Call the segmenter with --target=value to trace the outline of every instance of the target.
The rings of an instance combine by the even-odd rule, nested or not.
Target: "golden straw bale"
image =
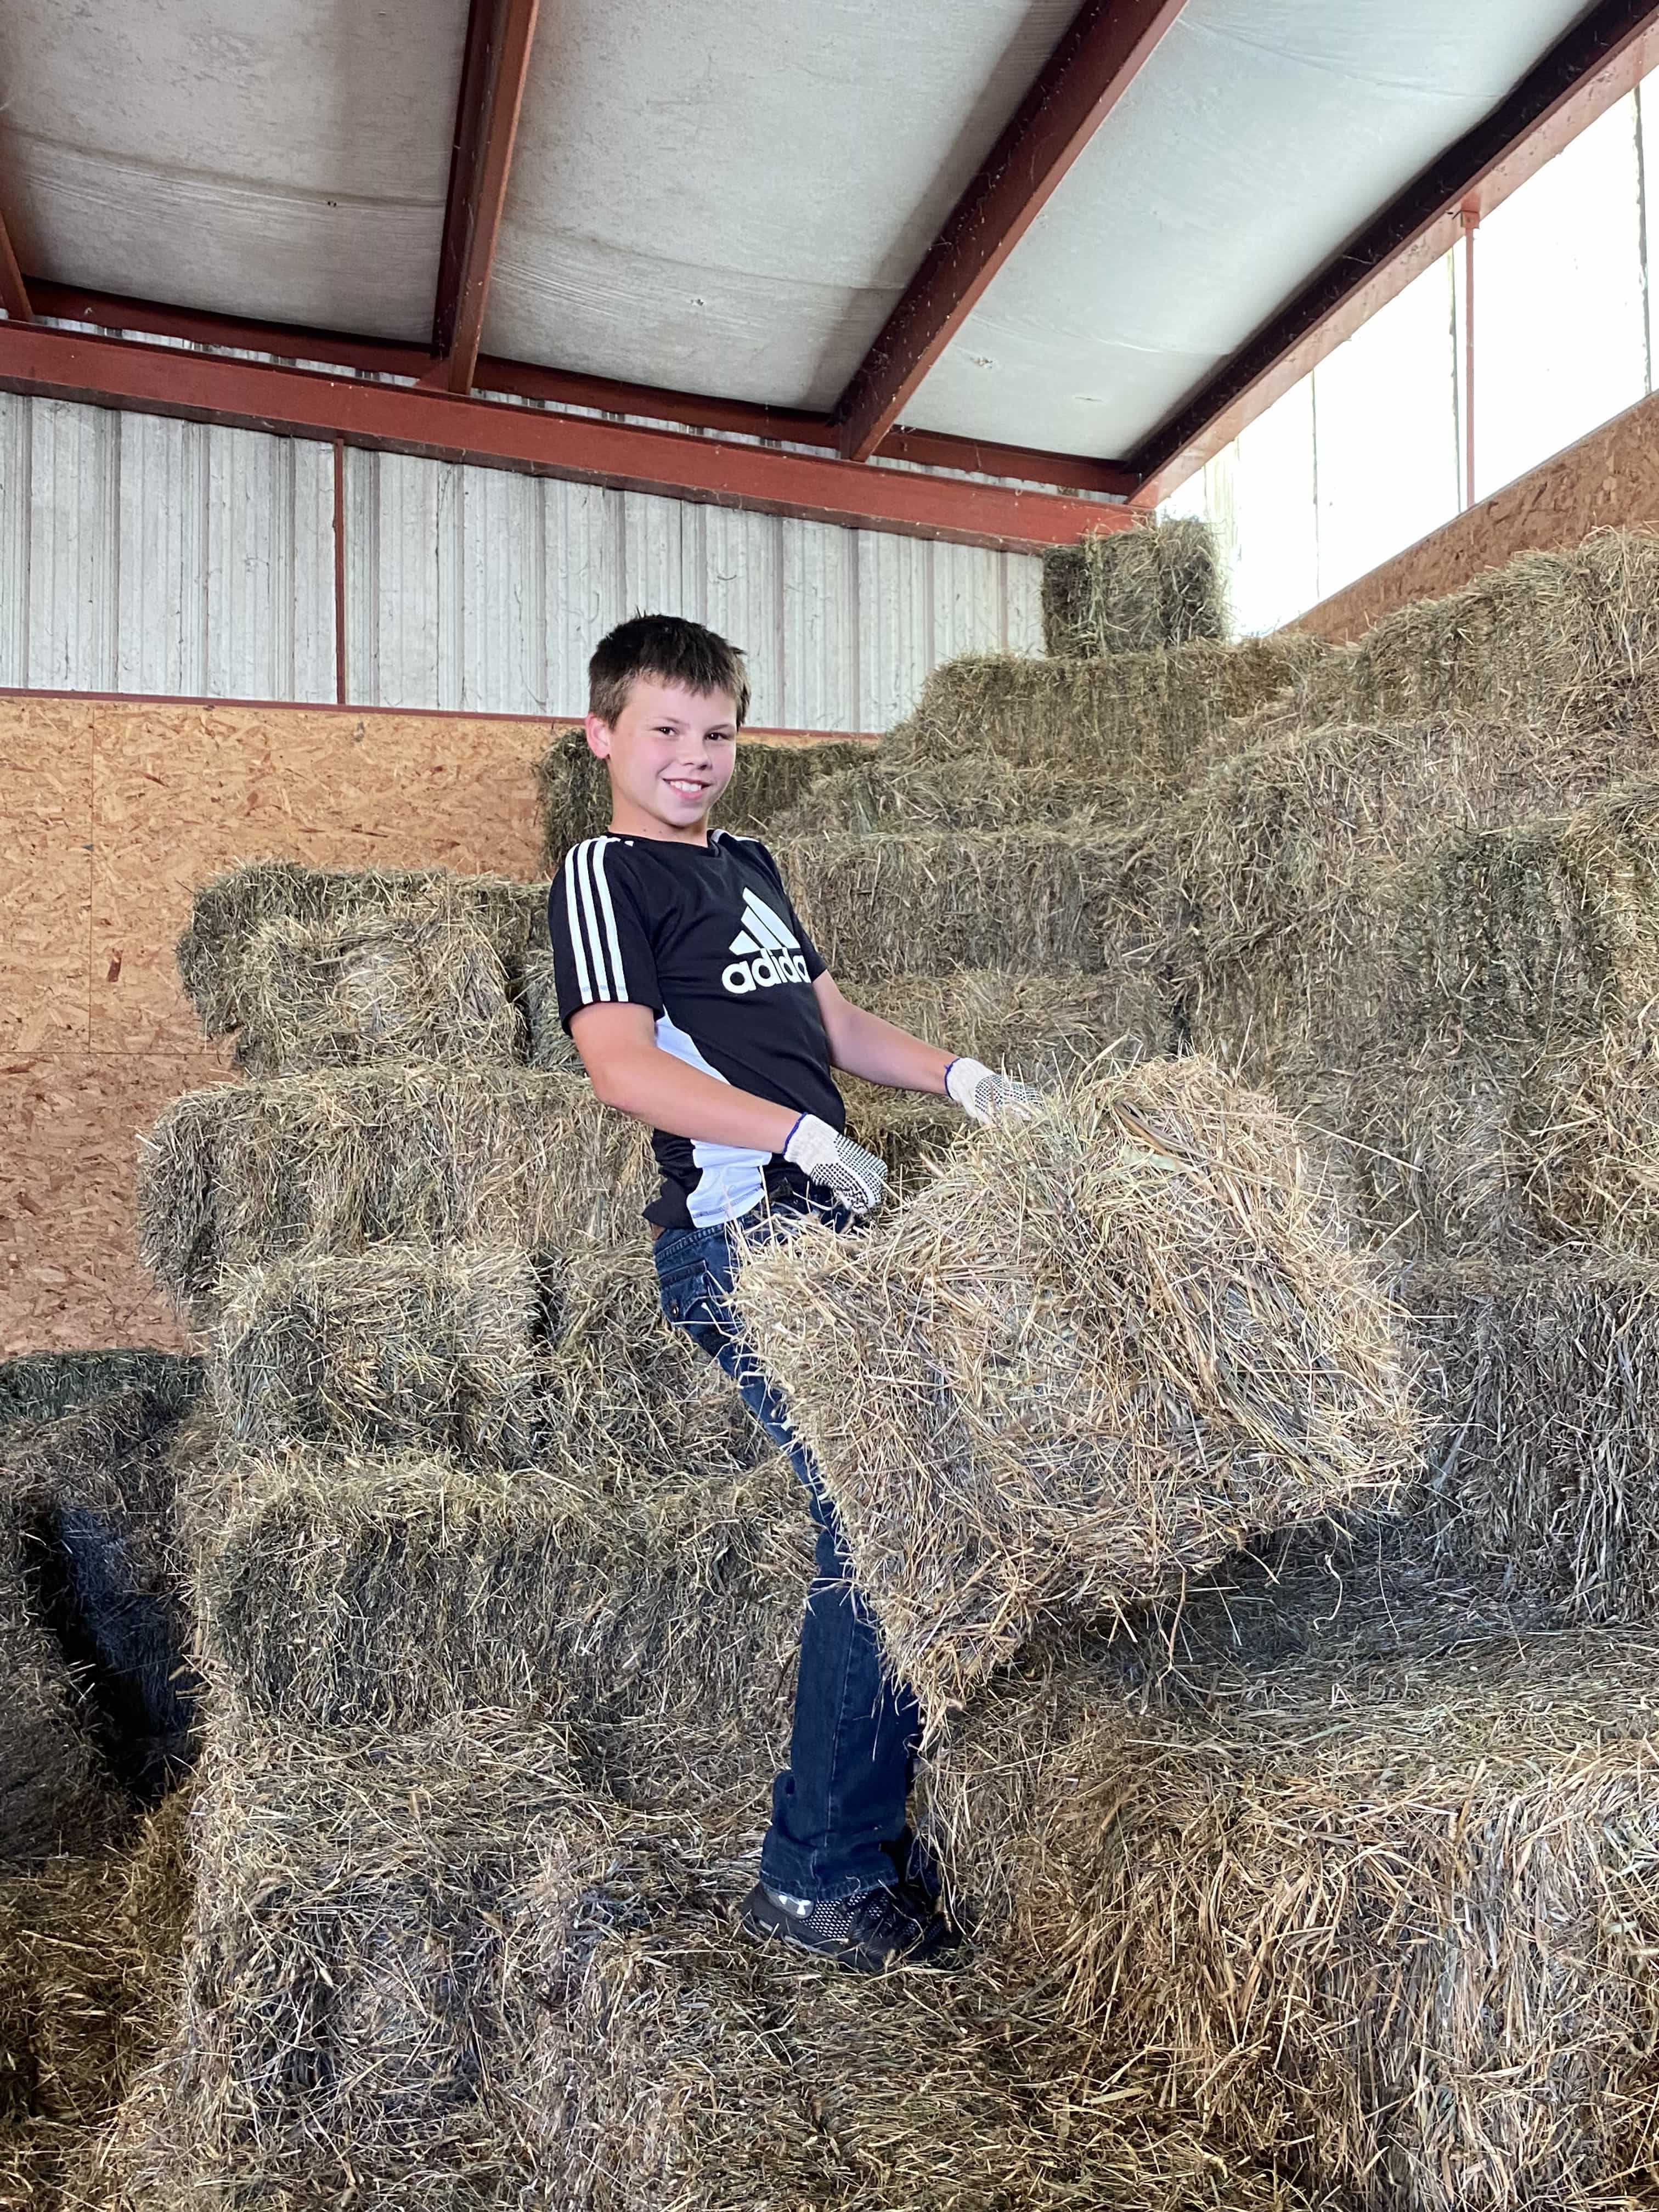
[[[1416,1434],[1396,1317],[1370,1263],[1351,1251],[1325,1194],[1306,1178],[1290,1127],[1270,1105],[1197,1059],[1157,1062],[1054,1098],[1036,1120],[975,1133],[900,1206],[853,1238],[812,1228],[745,1260],[735,1295],[762,1359],[783,1386],[793,1424],[817,1459],[894,1670],[911,1683],[935,1723],[1043,1624],[1111,1613],[1210,1564],[1250,1534],[1382,1498],[1413,1462]]]
[[[1000,1942],[1048,1961],[1076,2017],[1159,2064],[1235,2148],[1290,2157],[1310,2183],[1381,2212],[1459,2212],[1550,2203],[1578,2212],[1619,2199],[1628,2159],[1647,2165],[1655,2117],[1650,2057],[1659,2019],[1648,1961],[1659,1927],[1659,1802],[1651,1737],[1657,1651],[1631,1629],[1450,1641],[1418,1623],[1395,1653],[1358,1638],[1311,1656],[1211,1669],[1203,1682],[1127,1687],[1121,1662],[1070,1661],[997,1686],[940,1754],[928,1781],[933,1827],[969,1875],[1004,1858]]]
[[[1227,633],[1226,588],[1212,532],[1200,517],[1142,521],[1132,528],[1091,532],[1074,545],[1050,548],[1043,556],[1042,605],[1046,652],[1056,658],[1105,656],[1177,647],[1196,641],[1224,639]]]
[[[238,1066],[250,1074],[286,1074],[384,1060],[508,1063],[525,1057],[501,956],[469,902],[441,886],[393,908],[310,921],[284,915],[258,923],[249,933],[239,993]]]

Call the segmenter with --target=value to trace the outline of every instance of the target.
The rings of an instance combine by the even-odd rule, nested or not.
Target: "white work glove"
[[[823,1188],[843,1208],[858,1215],[871,1212],[882,1201],[888,1172],[883,1161],[816,1116],[805,1113],[791,1130],[781,1157]]]
[[[946,1068],[945,1082],[947,1097],[975,1121],[981,1124],[1001,1119],[1023,1120],[1037,1112],[1044,1103],[1042,1094],[1033,1087],[1008,1078],[968,1057],[954,1059]]]

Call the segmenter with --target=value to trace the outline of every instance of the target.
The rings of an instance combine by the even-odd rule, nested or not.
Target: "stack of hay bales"
[[[718,1372],[660,1324],[644,1238],[623,1231],[644,1188],[635,1138],[596,1110],[573,1079],[524,1066],[525,1036],[505,1018],[531,929],[488,931],[477,918],[507,910],[494,887],[349,881],[267,867],[206,887],[180,956],[194,998],[216,1026],[234,1022],[248,1081],[179,1102],[146,1149],[142,1210],[151,1259],[208,1340],[214,1443],[194,1462],[184,1519],[208,1699],[192,1848],[195,1893],[170,2045],[130,2097],[106,2161],[135,2203],[422,2201],[606,2208],[1008,2204],[1188,2208],[1299,2204],[1271,2164],[1216,2153],[1185,2106],[1099,2053],[1045,1998],[1006,1980],[849,1990],[741,1946],[732,1924],[786,1735],[811,1530],[792,1474],[760,1442]]]

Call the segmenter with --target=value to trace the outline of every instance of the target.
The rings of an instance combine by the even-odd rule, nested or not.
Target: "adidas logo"
[[[751,891],[745,888],[743,925],[729,948],[737,957],[721,971],[723,987],[738,996],[783,983],[807,983],[810,980],[806,963],[799,951],[798,939],[781,920]]]

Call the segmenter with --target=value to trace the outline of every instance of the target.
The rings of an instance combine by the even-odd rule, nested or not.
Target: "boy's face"
[[[590,750],[607,763],[612,790],[611,828],[624,835],[705,843],[708,816],[734,772],[737,734],[736,704],[729,695],[699,693],[642,676],[634,680],[614,726],[589,714],[585,726]]]

